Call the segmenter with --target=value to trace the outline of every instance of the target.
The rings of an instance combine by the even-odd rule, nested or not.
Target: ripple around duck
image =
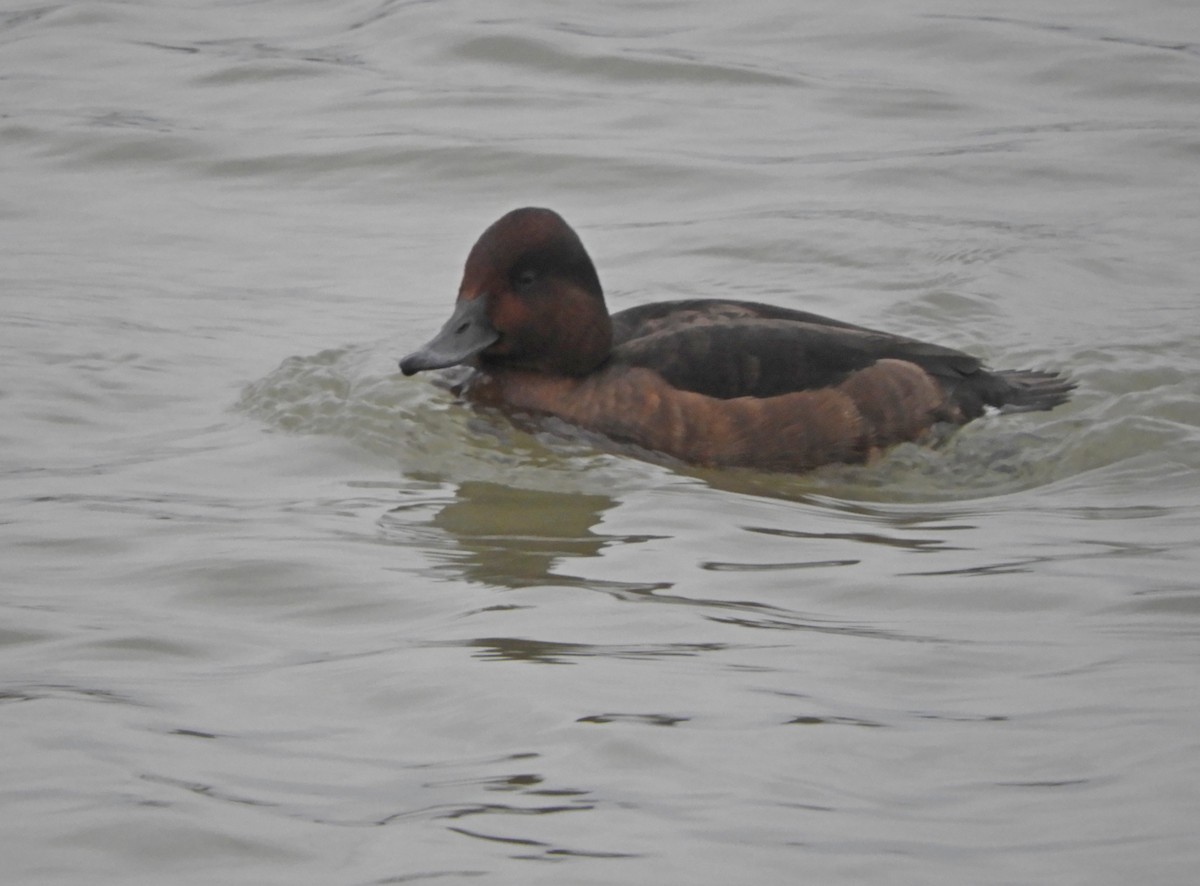
[[[236,408],[279,430],[301,434],[326,434],[342,437],[378,455],[398,461],[407,473],[420,477],[510,483],[532,489],[572,490],[604,495],[646,477],[645,471],[662,472],[646,464],[629,471],[627,463],[596,449],[592,443],[535,428],[531,431],[516,427],[503,416],[491,410],[473,410],[446,391],[453,379],[453,372],[431,384],[403,379],[395,368],[395,355],[384,343],[327,350],[311,356],[287,358],[276,370],[245,388]]]
[[[950,501],[1004,495],[1054,484],[1095,471],[1119,472],[1136,467],[1150,451],[1171,452],[1174,469],[1200,470],[1194,454],[1200,423],[1194,401],[1177,371],[1161,377],[1156,388],[1112,396],[1093,389],[1086,375],[1074,402],[1054,412],[985,418],[936,440],[933,446],[901,445],[868,466],[831,466],[800,476],[767,474],[743,469],[715,470],[688,467],[585,434],[552,420],[517,426],[497,411],[476,409],[454,397],[449,388],[462,374],[448,373],[431,383],[403,379],[395,369],[391,342],[376,342],[287,358],[276,370],[245,388],[237,407],[276,429],[292,433],[336,435],[385,458],[396,460],[410,475],[515,484],[536,489],[569,489],[606,495],[617,489],[670,478],[657,464],[670,466],[677,480],[697,480],[726,491],[793,499],[827,496],[837,499],[890,502]],[[1105,387],[1112,373],[1097,369],[1095,381]],[[786,563],[772,568],[796,568],[820,564]]]

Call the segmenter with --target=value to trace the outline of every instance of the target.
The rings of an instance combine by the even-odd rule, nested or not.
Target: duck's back
[[[689,299],[649,303],[625,309],[612,314],[614,345],[663,331],[695,327],[709,327],[754,320],[806,324],[871,332],[866,328],[813,313],[768,304],[744,301],[715,299]]]
[[[1025,371],[988,371],[979,359],[958,350],[874,330],[807,312],[749,302],[714,300],[687,300],[638,306],[613,314],[614,361],[655,371],[673,388],[721,399],[744,397],[769,398],[802,391],[853,390],[856,407],[870,411],[887,409],[893,377],[909,376],[915,366],[943,392],[944,400],[923,422],[965,422],[982,414],[986,406],[1012,410],[1048,409],[1065,401],[1073,385],[1056,374]],[[868,376],[854,379],[870,368]]]

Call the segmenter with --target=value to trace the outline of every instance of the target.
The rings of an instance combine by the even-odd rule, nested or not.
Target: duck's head
[[[462,364],[529,369],[550,374],[581,376],[593,371],[608,357],[612,342],[612,327],[596,270],[576,232],[555,212],[540,208],[522,208],[507,213],[485,231],[470,252],[452,316],[432,340],[399,362],[404,375]]]

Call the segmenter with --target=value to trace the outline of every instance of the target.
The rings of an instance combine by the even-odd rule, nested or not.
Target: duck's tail
[[[1038,370],[1002,370],[991,373],[994,377],[1003,382],[1003,390],[988,404],[999,408],[1004,413],[1049,410],[1068,401],[1073,390],[1077,387],[1077,383],[1070,378],[1054,372]]]

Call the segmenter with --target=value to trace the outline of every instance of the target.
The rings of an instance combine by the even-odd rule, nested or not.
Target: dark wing
[[[749,320],[773,320],[864,331],[871,331],[863,327],[808,312],[761,303],[713,299],[693,299],[652,303],[625,309],[612,315],[614,345],[666,330],[680,330],[687,327],[720,325]]]
[[[697,299],[647,304],[613,314],[615,359],[654,370],[675,388],[722,399],[745,396],[764,397],[832,387],[884,359],[899,360],[922,369],[945,393],[943,420],[966,421],[981,415],[986,405],[1009,411],[1047,410],[1067,401],[1076,383],[1056,373],[1033,370],[988,371],[977,358],[958,350],[874,330],[808,312],[751,302]]]
[[[857,328],[791,321],[754,319],[668,328],[624,342],[613,350],[613,359],[657,371],[672,387],[723,399],[746,396],[765,397],[835,386],[855,372],[870,367],[883,358],[915,363],[949,391],[980,371],[980,360],[953,349]]]

